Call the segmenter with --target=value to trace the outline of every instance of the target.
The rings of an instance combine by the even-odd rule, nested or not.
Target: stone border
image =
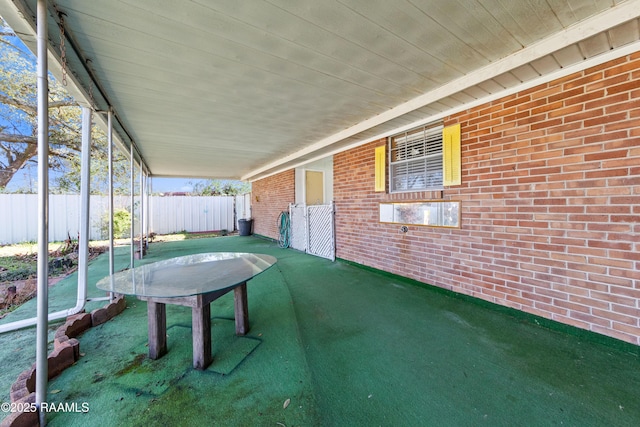
[[[56,330],[55,334],[53,351],[48,355],[48,379],[52,379],[79,360],[80,354],[78,336],[90,328],[102,324],[123,312],[126,307],[126,301],[123,295],[116,295],[116,299],[103,307],[94,310],[90,313],[82,312],[68,317],[65,323]],[[10,399],[13,404],[24,404],[28,409],[30,404],[35,403],[36,366],[35,362],[30,368],[22,372],[11,386]],[[0,427],[22,427],[39,425],[39,417],[37,412],[13,412],[0,423]]]

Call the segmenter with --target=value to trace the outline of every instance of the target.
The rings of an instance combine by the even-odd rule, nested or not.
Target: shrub
[[[129,211],[125,209],[115,209],[114,212],[114,221],[113,228],[114,238],[121,238],[126,237],[130,234],[131,224],[131,215]],[[104,239],[109,238],[109,217],[108,213],[103,216],[101,223],[101,234]]]

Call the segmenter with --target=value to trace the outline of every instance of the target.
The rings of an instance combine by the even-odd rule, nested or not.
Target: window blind
[[[439,125],[416,129],[391,137],[389,154],[390,166],[390,191],[394,192],[427,190],[443,188],[443,165],[442,161],[443,145],[443,126]]]

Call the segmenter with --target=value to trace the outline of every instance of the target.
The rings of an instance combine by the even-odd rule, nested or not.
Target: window
[[[389,156],[390,166],[389,170],[390,180],[390,192],[400,192],[430,190],[443,190],[443,125],[433,125],[415,129],[393,136],[389,138]]]
[[[305,170],[305,182],[306,204],[309,205],[317,205],[324,204],[324,173],[320,171]]]
[[[394,223],[412,225],[418,225],[438,227],[460,228],[460,215],[461,201],[429,200],[430,201],[406,202],[396,202],[380,203],[380,222],[387,223]]]

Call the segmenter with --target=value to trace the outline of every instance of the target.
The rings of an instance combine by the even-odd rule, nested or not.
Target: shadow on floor
[[[146,357],[146,303],[127,297],[128,308],[118,317],[80,336],[81,360],[49,383],[48,401],[54,403],[88,403],[88,413],[54,412],[47,416],[50,426],[235,425],[333,426],[376,425],[410,426],[513,425],[635,426],[640,424],[640,361],[636,355],[538,326],[477,304],[414,285],[411,281],[278,248],[274,243],[252,237],[225,237],[153,244],[144,263],[197,252],[230,251],[266,253],[278,257],[277,265],[248,283],[251,330],[245,339],[234,336],[232,294],[212,303],[212,334],[214,362],[205,372],[191,368],[190,309],[183,307],[167,306],[168,354],[155,362]],[[8,401],[8,390],[15,377],[35,360],[34,328],[0,336],[0,363],[10,368],[0,375],[2,401]],[[104,255],[91,265],[90,286],[106,274]],[[71,276],[56,292],[74,294],[75,279]],[[123,252],[119,262],[126,264],[127,253]]]

